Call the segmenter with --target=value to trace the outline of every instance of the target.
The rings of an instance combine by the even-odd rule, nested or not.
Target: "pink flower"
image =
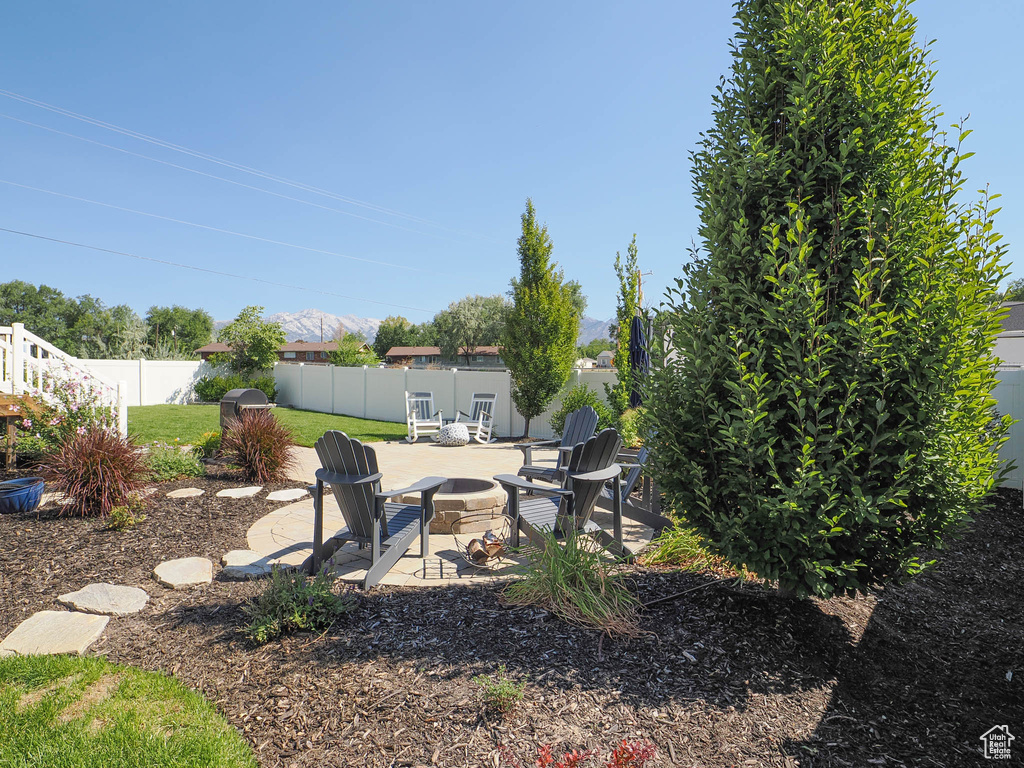
[[[85,426],[79,426],[76,431],[78,435],[83,435],[85,434],[87,430],[86,430]]]
[[[30,429],[32,426],[32,420],[28,418],[24,418],[22,422],[22,427],[26,429]]]

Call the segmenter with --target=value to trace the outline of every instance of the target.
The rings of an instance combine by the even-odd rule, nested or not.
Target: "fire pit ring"
[[[506,495],[496,482],[489,479],[465,478],[456,477],[447,479],[434,497],[435,514],[430,526],[430,532],[443,534],[482,533],[492,527],[487,520],[494,519],[494,525],[501,525],[499,518],[504,515],[506,504]],[[398,497],[397,502],[413,504],[419,503],[419,494]],[[459,520],[474,512],[473,519]]]

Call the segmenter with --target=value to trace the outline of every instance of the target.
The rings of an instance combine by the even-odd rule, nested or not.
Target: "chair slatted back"
[[[433,398],[432,392],[406,392],[407,405],[409,413],[414,414],[416,419],[425,421],[430,420],[435,413]]]
[[[584,443],[578,444],[573,449],[566,468],[568,472],[586,473],[608,468],[614,464],[621,448],[621,439],[615,429],[609,428],[590,438]],[[597,501],[602,494],[606,481],[580,481],[567,477],[562,487],[573,489],[575,498],[572,514],[575,519],[575,526],[581,528],[589,521]],[[567,502],[563,499],[560,504],[557,525],[562,532],[573,529],[573,519],[568,516]]]
[[[649,447],[643,446],[639,451],[635,459],[636,466],[632,467],[623,478],[622,487],[622,497],[623,501],[627,500],[637,485],[642,475],[649,453]]]
[[[485,393],[473,393],[469,414],[471,422],[479,422],[482,415],[485,424],[493,421],[497,395]]]
[[[568,414],[565,421],[560,445],[564,447],[574,446],[583,443],[593,436],[596,430],[598,422],[598,415],[595,409],[589,406],[585,406]],[[561,454],[556,465],[560,467],[565,466],[565,455]]]
[[[314,445],[323,468],[333,472],[350,475],[367,475],[378,473],[377,457],[373,448],[347,436],[344,432],[333,430],[326,432]],[[333,484],[331,488],[349,530],[356,536],[370,538],[373,529],[374,493],[380,490],[379,482],[354,486]]]

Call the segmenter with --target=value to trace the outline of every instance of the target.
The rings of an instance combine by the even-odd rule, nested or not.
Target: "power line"
[[[46,236],[37,234],[0,227],[0,231],[27,237],[96,251],[160,264],[238,279],[246,280],[283,288],[304,291],[335,297],[409,310],[430,313],[427,309],[357,297],[319,289],[282,283],[268,280],[249,275],[242,275],[140,255]]]
[[[0,95],[42,109],[49,111],[173,151],[182,153],[238,171],[361,207],[430,226],[453,233],[495,242],[500,242],[491,237],[449,228],[432,221],[356,199],[340,195],[327,190],[263,171],[259,169],[230,161],[155,137],[91,117],[10,91],[0,89]]]
[[[0,179],[0,183],[15,187],[100,206],[116,210],[186,225],[194,227],[282,246],[383,266],[403,269],[418,272],[423,270],[417,268],[361,257],[350,256],[345,254],[287,242],[188,221],[153,213],[138,210],[55,191],[22,184],[8,180]]]

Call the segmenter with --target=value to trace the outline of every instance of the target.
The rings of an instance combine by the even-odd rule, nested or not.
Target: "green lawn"
[[[59,656],[13,656],[0,661],[0,765],[12,768],[28,768],[32,766],[74,766],[78,768],[157,768],[256,768],[257,762],[248,744],[203,698],[165,675],[109,664],[102,658]]]
[[[191,443],[196,441],[206,432],[219,430],[219,405],[154,405],[128,408],[128,431],[141,442],[153,441]],[[364,442],[399,439],[406,436],[406,425],[402,423],[385,422],[286,408],[276,408],[273,412],[280,422],[291,429],[298,445],[311,446],[328,430],[339,430]]]

